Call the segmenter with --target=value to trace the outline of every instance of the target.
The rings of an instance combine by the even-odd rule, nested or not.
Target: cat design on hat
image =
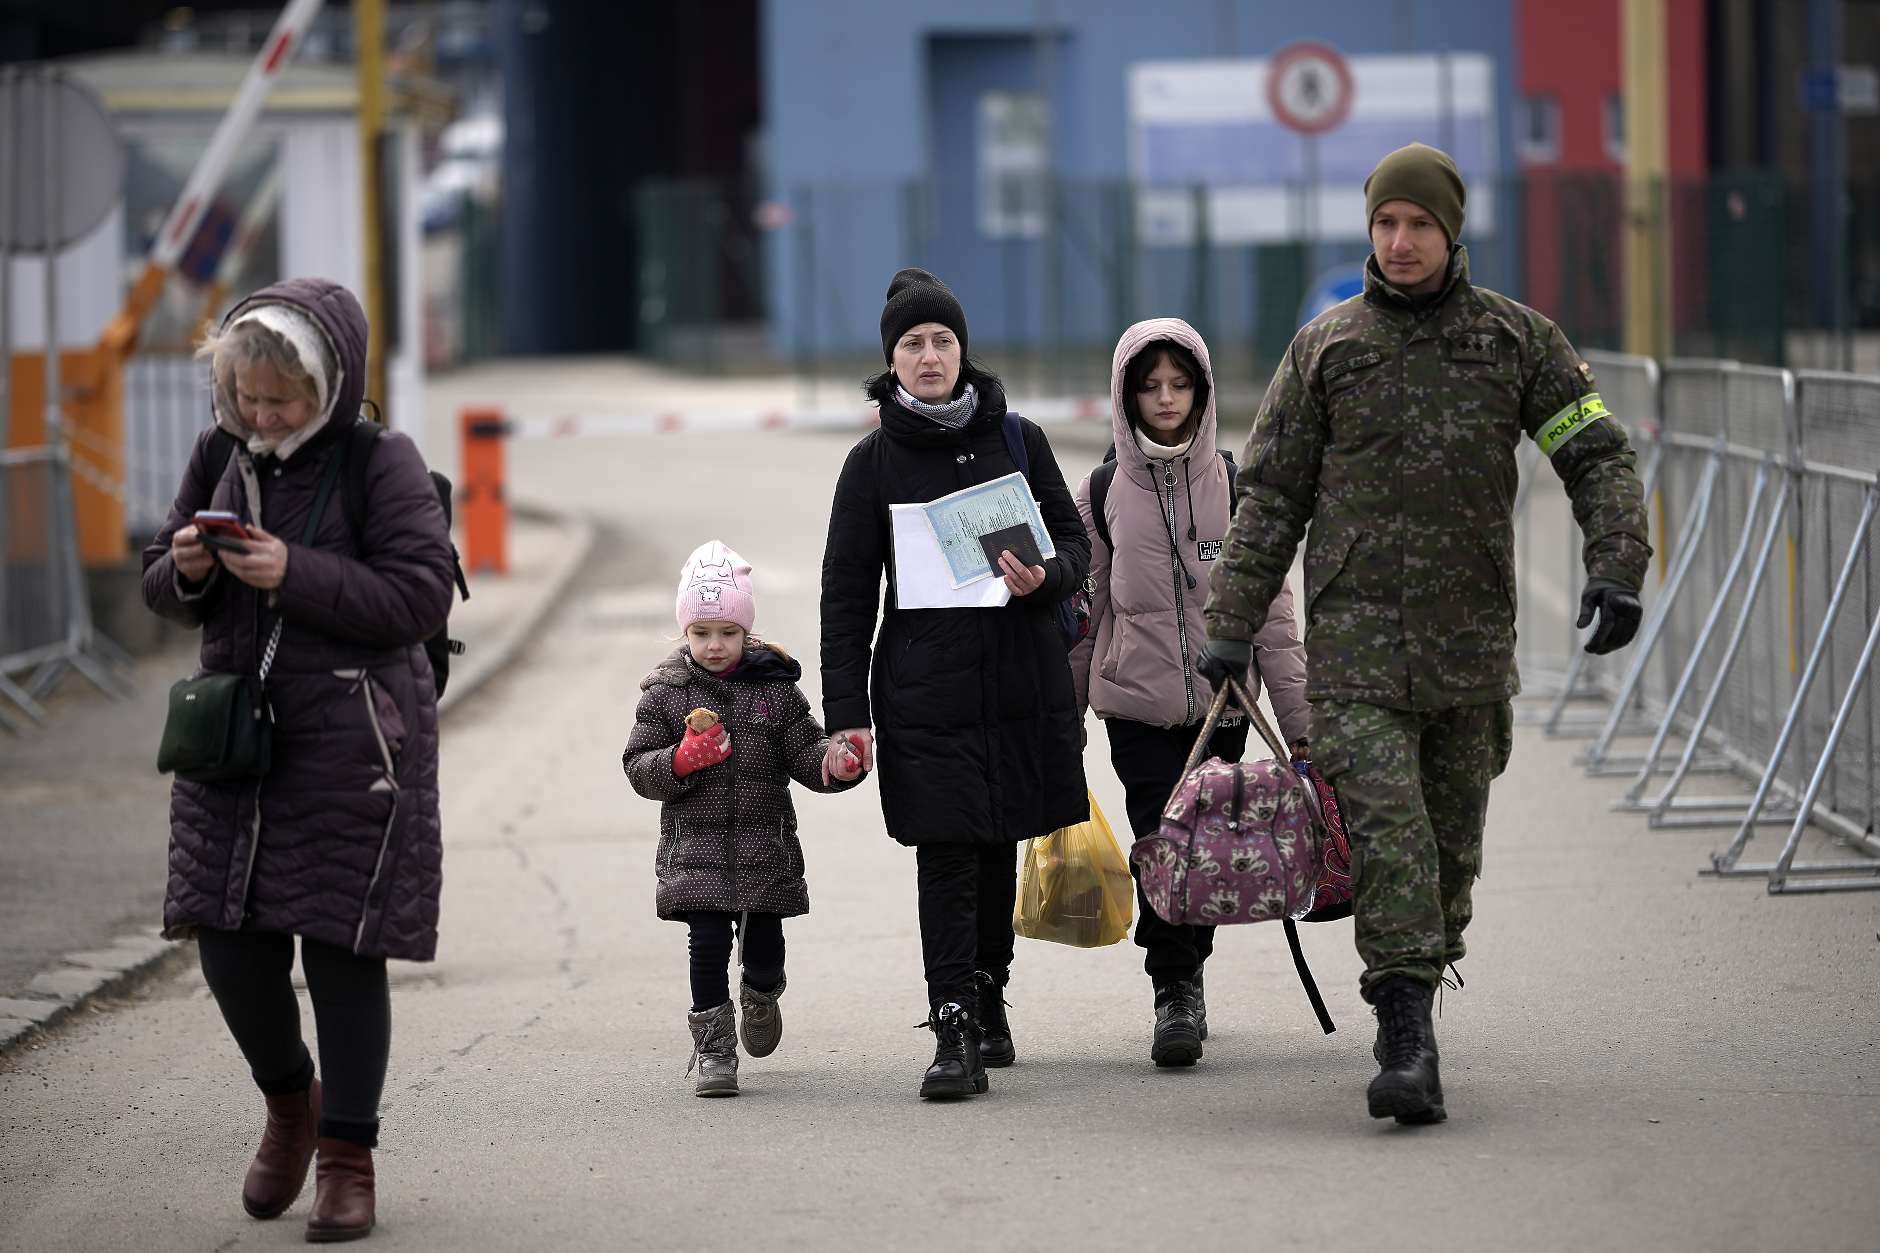
[[[751,632],[755,619],[755,603],[751,588],[751,565],[721,541],[712,540],[693,551],[682,569],[676,600],[676,616],[681,629],[700,621],[730,621]]]

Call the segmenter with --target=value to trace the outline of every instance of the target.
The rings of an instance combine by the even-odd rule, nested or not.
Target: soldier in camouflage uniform
[[[1512,516],[1520,437],[1534,438],[1565,485],[1583,535],[1588,583],[1579,625],[1600,619],[1588,651],[1607,652],[1629,641],[1641,616],[1637,595],[1651,550],[1633,450],[1595,391],[1595,377],[1554,324],[1534,310],[1469,283],[1467,251],[1454,242],[1462,227],[1464,188],[1448,155],[1414,144],[1383,160],[1365,186],[1375,252],[1366,265],[1365,289],[1300,330],[1269,388],[1241,462],[1242,499],[1224,556],[1212,574],[1203,672],[1214,679],[1245,666],[1249,647],[1304,538],[1307,688],[1317,760],[1336,791],[1353,842],[1356,943],[1365,965],[1360,991],[1378,1009],[1380,1074],[1368,1094],[1372,1116],[1431,1123],[1445,1117],[1429,1003],[1445,966],[1463,957],[1490,781],[1505,769],[1511,745],[1516,603]]]

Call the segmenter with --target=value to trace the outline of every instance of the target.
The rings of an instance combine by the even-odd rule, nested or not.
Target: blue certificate
[[[1055,549],[1023,474],[1015,473],[956,492],[921,506],[922,513],[948,567],[952,587],[956,589],[1001,573],[990,565],[977,537],[1022,523],[1029,525],[1043,557],[1055,557]]]

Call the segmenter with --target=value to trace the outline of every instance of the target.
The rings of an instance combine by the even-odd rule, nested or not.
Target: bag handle
[[[1226,682],[1216,692],[1183,770],[1184,777],[1193,771],[1200,761],[1210,739],[1225,711],[1227,699],[1231,694],[1248,714],[1277,760],[1289,765],[1290,756],[1280,738],[1243,684],[1236,678],[1229,676]],[[1319,811],[1314,803],[1313,807],[1315,815]]]
[[[1278,735],[1240,681],[1231,676],[1217,691],[1183,770],[1183,779],[1196,768],[1223,713],[1230,693],[1237,699],[1283,767],[1286,775],[1302,790],[1322,845],[1329,828],[1314,788],[1290,766],[1290,757]],[[1303,954],[1294,920],[1287,918],[1283,920],[1289,948],[1300,980],[1323,1031],[1330,1035],[1336,1029]]]

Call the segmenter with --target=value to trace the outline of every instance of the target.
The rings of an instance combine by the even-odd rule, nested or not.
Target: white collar
[[[1166,461],[1170,461],[1185,454],[1194,442],[1194,434],[1179,445],[1173,446],[1162,445],[1150,439],[1145,431],[1138,427],[1134,432],[1137,444],[1143,453],[1151,459]]]

